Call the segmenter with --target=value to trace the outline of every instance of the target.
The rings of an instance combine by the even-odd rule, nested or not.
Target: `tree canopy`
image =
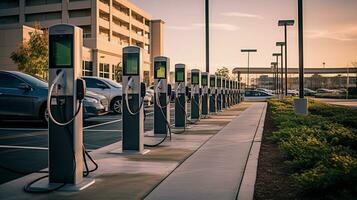
[[[48,37],[47,32],[42,32],[39,26],[36,26],[35,31],[32,32],[29,40],[22,43],[18,47],[14,52],[12,52],[10,57],[14,62],[14,63],[18,65],[18,70],[28,74],[40,77],[47,80],[48,72]]]
[[[223,68],[218,68],[216,72],[215,71],[215,75],[220,76],[226,78],[230,78],[230,73],[228,68],[226,67],[221,67]]]

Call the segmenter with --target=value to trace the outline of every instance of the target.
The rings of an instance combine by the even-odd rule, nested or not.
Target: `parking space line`
[[[12,146],[8,145],[0,145],[0,148],[13,149],[20,149],[35,150],[48,150],[48,148],[46,147],[39,147],[23,146],[18,146],[10,145]]]
[[[87,130],[89,129],[83,131],[88,132],[122,132],[122,130],[103,130],[91,129]]]
[[[32,128],[0,128],[0,130],[15,131],[46,131],[49,129],[39,128],[40,129]]]
[[[48,151],[48,147],[38,147],[28,146],[24,146],[8,145],[0,145],[0,148],[9,149],[16,149],[31,150],[43,150]],[[92,149],[86,149],[89,152],[94,150]],[[96,146],[98,145],[90,145],[92,146]],[[87,144],[85,145],[89,145],[91,144]],[[101,146],[97,146],[99,147],[101,147]]]

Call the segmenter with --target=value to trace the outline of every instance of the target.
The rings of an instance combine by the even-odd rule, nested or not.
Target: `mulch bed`
[[[274,130],[274,128],[271,117],[271,109],[268,107],[264,125],[263,138],[261,146],[258,164],[257,179],[256,179],[254,199],[259,200],[266,200],[270,199],[272,200],[295,199],[301,199],[297,188],[293,186],[289,178],[290,172],[288,166],[284,163],[284,159],[279,149],[277,144],[273,143],[269,138]]]

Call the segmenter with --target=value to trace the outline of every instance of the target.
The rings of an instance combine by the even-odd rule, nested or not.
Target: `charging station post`
[[[187,77],[186,76],[187,73],[185,64],[176,64],[175,67],[175,96],[175,128],[185,128],[186,126],[186,115],[187,111],[186,96],[187,93],[186,88]]]
[[[202,72],[201,74],[201,78],[202,96],[202,115],[206,115],[205,116],[209,115],[209,93],[208,95],[209,89],[208,81],[209,77],[209,73],[207,72]]]
[[[223,96],[222,83],[223,81],[221,76],[217,76],[217,109],[218,111],[222,111],[223,101]]]
[[[129,46],[123,48],[123,80],[122,84],[124,89],[123,94],[122,135],[122,152],[134,152],[143,153],[144,149],[144,110],[143,106],[146,90],[141,71],[142,71],[143,62],[142,57],[142,49],[136,46]]]
[[[226,102],[227,104],[227,95],[226,91],[227,93],[226,82],[226,78],[222,78],[222,109],[226,109],[227,107]]]
[[[154,134],[157,135],[164,134],[164,135],[168,134],[168,128],[170,125],[170,105],[171,85],[168,84],[168,80],[170,69],[170,61],[168,57],[159,56],[154,58],[154,115]]]
[[[211,113],[213,114],[217,112],[217,94],[216,81],[217,83],[216,78],[216,76],[214,75],[210,75],[210,98],[209,102],[210,112]]]
[[[191,121],[197,121],[200,119],[201,111],[200,105],[201,103],[201,92],[200,83],[201,73],[199,69],[192,69],[191,72]]]
[[[78,27],[66,24],[60,24],[49,27],[49,87],[47,105],[49,117],[48,134],[48,155],[49,175],[35,181],[25,187],[25,191],[38,193],[57,190],[76,191],[86,188],[94,183],[94,179],[83,178],[83,106],[82,102],[86,91],[85,82],[79,78],[81,75],[83,36],[82,30]]]

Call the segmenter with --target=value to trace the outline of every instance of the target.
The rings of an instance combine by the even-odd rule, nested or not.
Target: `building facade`
[[[84,46],[90,49],[91,55],[83,58],[84,62],[83,69],[85,75],[91,75],[114,79],[116,65],[121,65],[122,57],[122,48],[129,45],[139,46],[144,50],[143,59],[144,64],[142,73],[146,76],[146,81],[151,81],[152,77],[151,64],[154,56],[162,55],[163,48],[162,38],[164,21],[158,20],[152,20],[152,17],[148,13],[126,0],[0,0],[0,32],[5,32],[11,30],[21,30],[24,26],[33,27],[37,22],[44,28],[61,23],[66,23],[75,25],[83,29]],[[8,60],[9,55],[1,55],[0,63],[2,68],[16,70],[16,65]],[[11,38],[12,35],[0,38],[0,45],[8,41],[18,41],[12,44],[14,50],[17,44],[23,41],[16,38]],[[8,52],[12,47],[7,46]]]

